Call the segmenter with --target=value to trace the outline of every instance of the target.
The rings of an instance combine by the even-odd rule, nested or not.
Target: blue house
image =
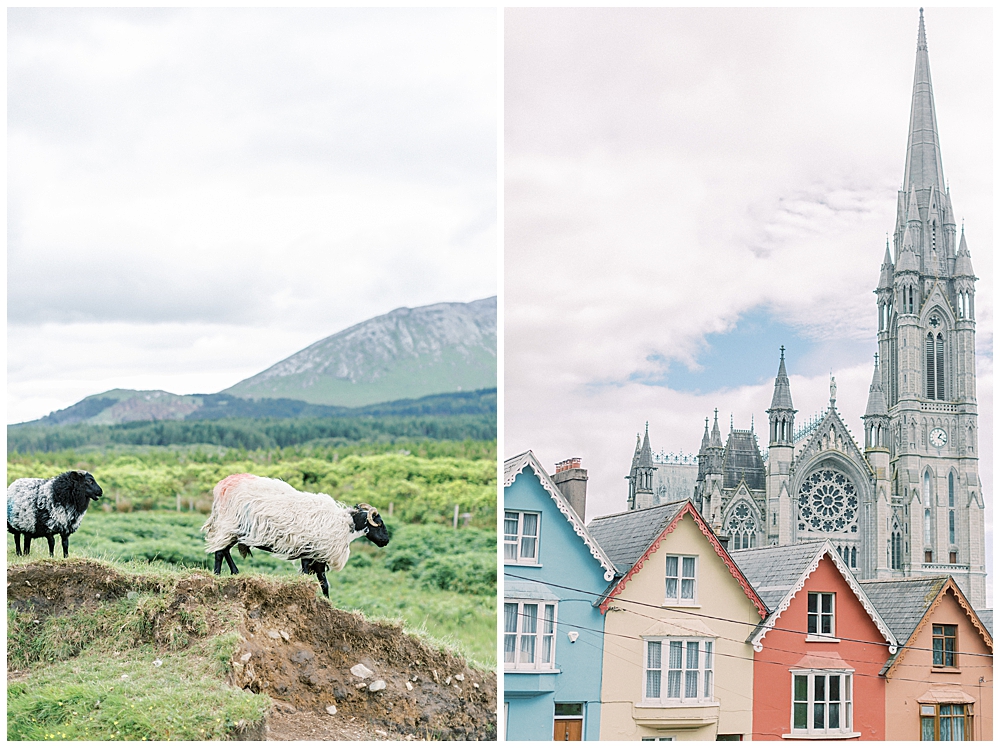
[[[616,574],[614,565],[586,529],[583,519],[586,499],[586,473],[575,459],[558,464],[556,474],[550,477],[530,451],[504,461],[504,721],[507,740],[599,740],[604,620],[594,603]]]

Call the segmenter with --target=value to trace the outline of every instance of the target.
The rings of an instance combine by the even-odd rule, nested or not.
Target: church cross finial
[[[875,365],[877,368],[878,364],[879,355],[877,351],[874,355],[875,363]]]
[[[784,358],[784,354],[785,348],[782,344],[782,346],[780,346],[781,357],[782,361]]]

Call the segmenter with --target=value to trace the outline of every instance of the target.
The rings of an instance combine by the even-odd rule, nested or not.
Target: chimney
[[[581,519],[585,520],[587,470],[580,467],[582,458],[570,458],[556,463],[556,472],[552,477],[557,487],[573,508]]]

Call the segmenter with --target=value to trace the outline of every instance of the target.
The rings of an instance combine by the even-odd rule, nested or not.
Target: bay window
[[[959,741],[972,739],[972,724],[971,704],[920,704],[921,736],[921,741]]]
[[[701,703],[713,703],[714,683],[714,640],[700,639],[648,639],[645,643],[643,698],[644,704],[685,705]]]
[[[792,671],[792,735],[841,736],[852,733],[852,676],[850,671]]]
[[[556,617],[556,603],[521,601],[504,601],[504,669],[508,671],[513,670],[551,670],[555,668],[554,656]]]

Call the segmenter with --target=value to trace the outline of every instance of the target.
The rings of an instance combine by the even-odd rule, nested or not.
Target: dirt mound
[[[31,607],[38,618],[64,615],[81,607],[91,609],[139,592],[163,594],[165,605],[158,608],[148,629],[153,643],[182,647],[187,637],[202,637],[236,630],[242,639],[232,658],[230,676],[232,685],[271,696],[274,703],[266,735],[272,739],[388,739],[423,738],[481,740],[496,739],[496,674],[469,669],[460,657],[430,647],[391,624],[370,622],[360,615],[337,610],[318,597],[312,580],[263,578],[254,576],[216,577],[197,572],[167,581],[140,574],[126,574],[99,562],[78,560],[44,561],[8,568],[8,606],[23,610]]]

